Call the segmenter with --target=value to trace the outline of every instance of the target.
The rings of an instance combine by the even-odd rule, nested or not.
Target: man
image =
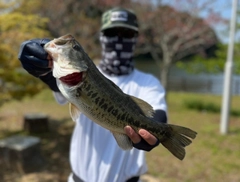
[[[69,177],[69,182],[137,182],[142,174],[144,174],[147,170],[144,151],[149,151],[158,145],[159,141],[147,131],[142,129],[137,133],[129,126],[125,126],[125,132],[132,141],[135,148],[129,151],[124,151],[120,149],[111,133],[105,129],[91,121],[85,116],[81,114],[75,125],[72,137],[70,151],[70,162],[73,173]],[[134,68],[133,59],[133,53],[137,39],[138,33],[138,24],[136,15],[132,11],[121,8],[114,8],[104,13],[102,17],[102,25],[100,35],[100,40],[102,48],[102,58],[98,66],[103,75],[110,79],[126,93],[140,98],[151,104],[156,112],[154,117],[157,122],[167,122],[166,111],[167,107],[164,98],[165,92],[159,81],[151,75],[141,72]],[[54,91],[56,100],[60,103],[64,103],[65,98],[62,97],[57,87],[55,78],[52,76],[51,67],[51,59],[42,47],[50,40],[46,39],[34,39],[29,41],[24,42],[21,46],[19,54],[19,58],[24,68],[31,74],[39,78],[48,85]]]

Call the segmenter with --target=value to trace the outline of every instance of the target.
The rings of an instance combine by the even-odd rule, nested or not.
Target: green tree
[[[193,61],[182,62],[182,61],[177,63],[177,66],[188,71],[190,73],[198,74],[199,73],[219,74],[224,72],[224,68],[227,57],[227,53],[228,45],[226,44],[219,44],[214,57],[206,58],[207,57],[197,56],[191,57],[191,60]],[[240,54],[239,50],[240,48],[240,44],[238,43],[236,43],[234,49],[234,62],[233,73],[236,74],[240,74],[240,61],[239,63],[240,58]]]
[[[21,67],[20,63],[18,59],[18,54],[21,43],[26,40],[31,39],[34,37],[51,37],[47,30],[47,26],[48,18],[42,18],[37,15],[30,14],[26,14],[15,12],[14,8],[7,9],[7,4],[2,3],[0,7],[5,9],[0,9],[1,14],[0,17],[0,41],[1,39],[0,48],[0,86],[1,94],[0,103],[13,98],[19,99],[26,95],[32,95],[38,92],[44,85],[39,82],[34,78],[25,72]]]
[[[40,82],[35,78],[28,74],[22,68],[18,60],[17,56],[21,43],[24,41],[35,38],[42,38],[46,37],[51,38],[61,36],[68,33],[72,33],[82,45],[91,58],[99,57],[101,53],[98,43],[98,34],[100,27],[100,17],[104,9],[114,4],[111,3],[118,3],[118,1],[102,1],[96,0],[92,1],[82,0],[70,0],[60,4],[58,0],[47,1],[49,0],[38,1],[40,0],[20,0],[4,1],[0,0],[0,39],[2,40],[0,44],[0,91],[1,89],[0,103],[13,98],[16,99],[20,99],[26,95],[32,95],[40,91],[45,85]]]

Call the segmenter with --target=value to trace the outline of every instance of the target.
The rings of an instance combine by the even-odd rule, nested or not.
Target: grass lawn
[[[222,182],[229,181],[234,182],[240,181],[240,117],[231,116],[229,124],[229,134],[225,136],[219,134],[220,113],[212,113],[205,110],[202,111],[190,110],[183,106],[186,100],[197,99],[213,103],[217,105],[221,105],[221,96],[203,94],[181,93],[174,93],[170,92],[168,95],[168,107],[169,111],[168,115],[170,123],[188,127],[198,132],[197,137],[190,146],[186,147],[186,157],[182,162],[176,158],[163,147],[161,145],[147,154],[147,161],[149,168],[148,174],[152,175],[162,182],[172,182],[179,181],[190,182],[195,181],[210,182],[215,181]],[[35,173],[29,174],[24,174],[19,171],[14,171],[1,165],[0,170],[0,181],[9,182],[25,182],[30,181],[55,182],[65,182],[70,171],[68,160],[69,141],[74,124],[70,118],[67,105],[63,106],[56,104],[50,91],[45,90],[33,98],[25,98],[22,102],[14,101],[10,102],[0,107],[0,139],[15,134],[29,135],[23,129],[23,118],[26,113],[43,113],[49,115],[50,132],[36,135],[41,138],[41,149],[46,162],[45,166]],[[234,96],[232,100],[232,109],[239,110],[240,104],[240,96]]]
[[[184,160],[180,161],[172,157],[162,146],[155,149],[150,153],[147,153],[147,160],[149,167],[149,173],[160,179],[164,182],[170,182],[181,181],[188,182],[197,181],[210,182],[215,181],[222,182],[229,181],[234,182],[240,181],[240,175],[239,171],[240,167],[240,117],[230,117],[229,128],[229,134],[225,136],[220,135],[219,131],[220,113],[210,113],[206,111],[200,111],[189,110],[183,107],[185,101],[191,99],[198,99],[213,103],[217,105],[221,105],[221,96],[200,94],[182,93],[169,93],[168,97],[169,115],[169,119],[170,123],[177,124],[189,127],[198,132],[197,137],[190,146],[186,147],[186,156]],[[235,96],[232,100],[232,108],[239,111],[240,101],[240,97]]]

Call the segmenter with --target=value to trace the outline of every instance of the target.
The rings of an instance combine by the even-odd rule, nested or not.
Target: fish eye
[[[74,50],[80,51],[80,46],[76,44],[74,44],[73,47]]]

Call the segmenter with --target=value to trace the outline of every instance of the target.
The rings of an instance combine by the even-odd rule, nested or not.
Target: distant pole
[[[229,114],[231,102],[231,98],[232,78],[232,74],[233,62],[234,42],[235,37],[236,21],[237,12],[238,0],[232,0],[232,15],[230,23],[230,30],[229,39],[227,59],[225,64],[224,79],[223,96],[222,100],[221,117],[221,123],[220,130],[221,134],[227,134],[228,130]]]

